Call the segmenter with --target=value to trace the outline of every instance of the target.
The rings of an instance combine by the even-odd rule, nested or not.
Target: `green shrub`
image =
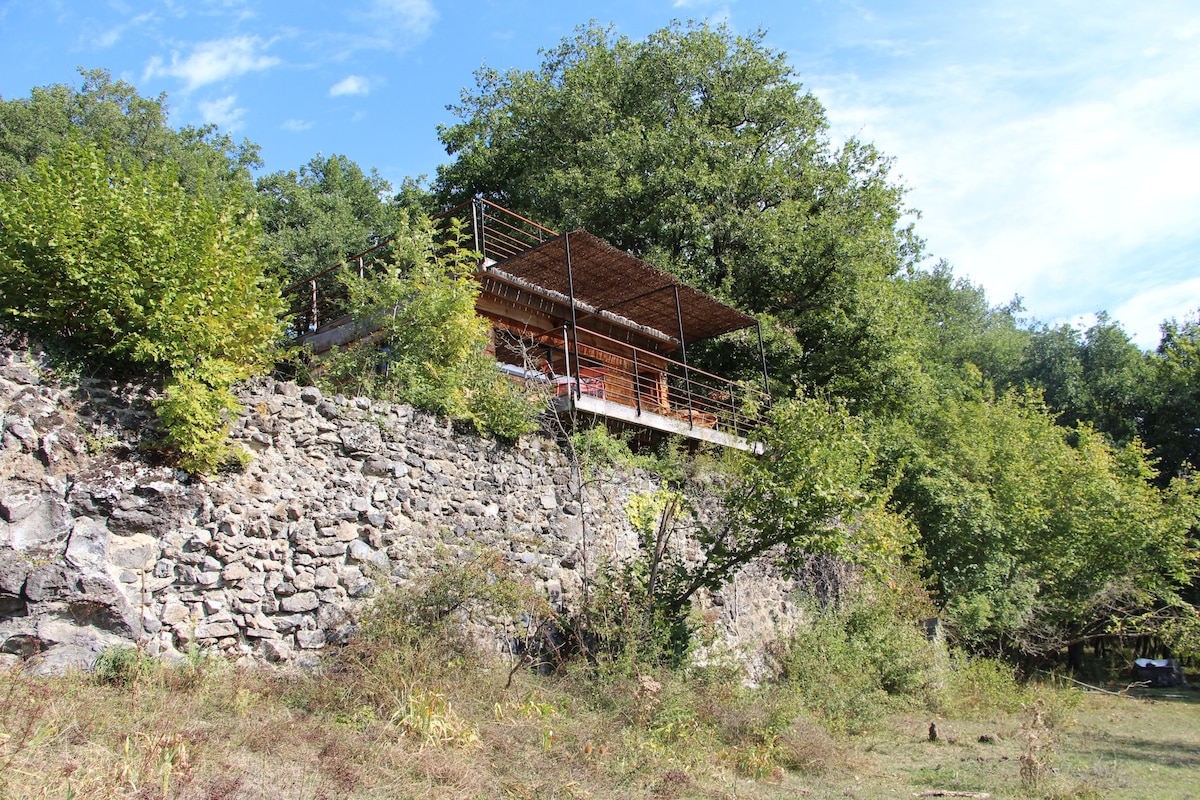
[[[0,183],[0,321],[80,352],[93,367],[167,378],[167,396],[160,404],[169,444],[178,449],[189,468],[207,472],[219,461],[214,455],[224,438],[225,413],[233,409],[229,390],[234,382],[269,368],[281,330],[282,301],[257,252],[258,227],[234,192],[216,200],[183,189],[171,165],[144,165],[85,144],[68,143],[37,163],[32,175]],[[191,391],[199,395],[192,401],[183,396]]]
[[[1015,713],[1030,701],[1031,696],[1027,688],[1018,680],[1015,668],[999,659],[984,657],[972,657],[961,651],[955,651],[950,658],[950,666],[938,696],[938,705],[946,712],[960,714],[997,711]]]
[[[161,396],[155,400],[154,407],[165,429],[165,441],[180,454],[180,464],[184,469],[203,474],[212,473],[220,466],[231,461],[243,463],[248,454],[229,445],[226,439],[228,419],[241,408],[229,388],[231,381],[220,373],[228,370],[228,365],[209,362],[205,371],[211,376],[207,381],[191,371],[175,374],[169,379]]]
[[[396,263],[369,277],[346,276],[351,312],[359,325],[374,332],[369,337],[339,350],[328,359],[325,382],[333,388],[408,403],[413,406],[471,423],[480,433],[513,439],[536,429],[536,416],[544,407],[541,396],[524,391],[497,371],[495,359],[485,353],[488,345],[488,323],[475,312],[479,284],[471,277],[478,254],[453,244],[437,247],[429,221],[405,219],[392,248]]]
[[[929,642],[915,620],[897,614],[898,600],[887,587],[864,581],[841,604],[825,607],[810,606],[811,622],[775,647],[780,683],[798,694],[804,706],[824,719],[833,728],[857,733],[867,728],[893,707],[928,701],[939,644]]]
[[[118,646],[106,649],[99,655],[94,663],[92,672],[93,678],[98,684],[122,687],[131,687],[149,675],[150,667],[149,659],[138,649],[126,646]]]
[[[436,567],[404,587],[387,589],[378,594],[363,614],[359,630],[346,646],[330,653],[325,665],[325,673],[299,686],[292,700],[305,707],[355,721],[413,722],[414,708],[436,700],[437,687],[473,679],[496,666],[495,660],[481,651],[468,623],[526,618],[532,627],[552,613],[544,598],[524,582],[515,577],[501,555],[490,550],[458,555],[439,553]],[[526,661],[517,658],[511,667],[515,670]],[[504,674],[501,670],[495,684],[502,687]]]

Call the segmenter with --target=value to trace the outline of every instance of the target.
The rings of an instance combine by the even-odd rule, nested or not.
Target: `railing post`
[[[318,326],[318,300],[317,283],[314,278],[311,282],[312,291],[311,298],[311,311],[310,330],[315,331]]]
[[[479,196],[471,200],[472,222],[472,233],[474,240],[475,250],[479,253],[481,258],[486,258],[482,233],[482,228],[481,219],[483,211]]]
[[[679,330],[680,346],[684,371],[685,390],[687,399],[689,425],[694,425],[694,417],[689,368],[687,362],[686,346],[679,295],[679,285],[674,283],[673,288]]]
[[[568,398],[570,397],[573,390],[571,363],[570,330],[569,326],[564,324],[563,329],[564,335],[563,339],[564,349],[564,366],[567,380],[566,385]]]
[[[642,408],[640,394],[640,380],[637,350],[633,348],[632,352],[633,360],[633,380],[635,392],[635,403],[637,414],[640,416],[642,412]]]
[[[575,360],[576,375],[575,390],[576,401],[581,397],[579,352],[576,307],[570,246],[569,233],[564,233],[563,237],[565,256],[565,263],[567,275],[571,323],[571,330]]]
[[[769,407],[770,404],[770,394],[767,365],[765,354],[765,348],[763,340],[761,320],[757,320],[757,330],[763,379],[764,393]]]
[[[735,385],[732,381],[730,381],[729,388],[731,407],[731,414],[732,426],[734,434],[737,435],[738,430],[737,421],[737,403],[734,389]]]
[[[481,254],[486,260],[488,243],[487,236],[487,209],[481,200],[479,204],[479,245]]]

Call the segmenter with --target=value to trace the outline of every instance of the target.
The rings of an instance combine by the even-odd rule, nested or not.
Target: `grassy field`
[[[996,798],[1200,798],[1200,692],[1174,689],[1120,697],[1006,680],[1001,669],[960,670],[919,702],[883,698],[864,724],[830,714],[775,685],[751,690],[726,677],[666,674],[597,677],[582,672],[547,678],[519,671],[506,689],[507,670],[442,666],[438,685],[400,682],[374,661],[366,671],[295,674],[243,669],[214,660],[172,667],[141,664],[126,672],[41,678],[13,671],[0,676],[0,797],[11,798],[866,798],[910,797],[933,791],[985,792]]]

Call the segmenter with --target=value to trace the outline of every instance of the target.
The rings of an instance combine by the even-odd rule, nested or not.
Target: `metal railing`
[[[391,253],[394,237],[389,237],[374,246],[348,257],[345,261],[286,287],[281,293],[288,305],[293,336],[303,336],[340,321],[348,312],[348,294],[342,277],[352,270],[360,278],[392,265]],[[432,217],[438,236],[447,237],[455,230],[453,220],[460,220],[459,234],[468,240],[459,242],[480,253],[483,259],[498,262],[528,250],[559,234],[482,198],[476,198]]]
[[[558,377],[557,394],[571,393],[577,400],[586,394],[634,409],[639,414],[653,414],[674,419],[695,427],[709,428],[747,438],[761,423],[771,400],[762,391],[587,329],[578,328],[577,333],[589,340],[581,343],[568,326],[563,326],[560,350],[566,368],[565,375]]]
[[[499,262],[529,250],[541,243],[559,236],[556,232],[483,198],[475,198],[439,214],[433,219],[444,224],[454,219],[464,219],[466,210],[470,209],[469,226],[463,226],[473,234],[472,247],[486,260]]]

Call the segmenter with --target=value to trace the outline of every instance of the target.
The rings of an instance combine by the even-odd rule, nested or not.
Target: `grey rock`
[[[317,608],[320,603],[316,594],[312,592],[302,592],[283,598],[280,602],[280,606],[285,612],[294,613],[304,612],[313,610]]]
[[[304,623],[305,618],[299,614],[293,614],[289,615],[281,615],[270,618],[275,630],[284,633],[293,631],[301,627]]]
[[[361,563],[372,565],[382,569],[387,569],[389,565],[388,559],[385,553],[375,550],[360,539],[350,543],[347,549],[347,556],[350,560]]]
[[[267,661],[271,663],[285,663],[292,659],[292,649],[289,643],[280,639],[268,639],[263,642],[263,654]]]
[[[69,536],[72,520],[66,505],[62,499],[48,493],[41,493],[10,509],[13,519],[8,525],[8,543],[16,552],[40,555],[50,555]]]
[[[68,578],[63,566],[56,564],[42,564],[30,569],[25,582],[24,593],[28,600],[35,603],[49,600],[58,595],[65,593],[72,582]]]
[[[339,581],[337,572],[333,569],[327,566],[321,566],[316,571],[313,580],[314,586],[320,588],[331,588],[338,585]]]
[[[187,606],[181,603],[172,601],[165,604],[161,616],[162,622],[169,626],[173,626],[178,625],[190,619],[191,613]]]
[[[226,637],[235,637],[238,633],[238,626],[232,621],[206,621],[196,626],[195,635],[197,639],[218,639]]]
[[[250,569],[243,562],[236,562],[224,568],[221,574],[222,579],[227,582],[234,582],[246,580],[250,577],[251,573]]]
[[[300,398],[305,404],[315,406],[321,401],[322,397],[320,389],[316,387],[305,387],[300,390]]]
[[[324,647],[326,643],[326,635],[324,630],[303,630],[297,631],[295,635],[298,646],[304,649],[319,649]]]
[[[25,585],[26,577],[31,567],[28,561],[12,550],[5,548],[0,548],[0,592],[16,595],[20,595]]]
[[[109,538],[109,561],[118,566],[135,570],[143,570],[148,568],[153,561],[157,559],[160,549],[159,541],[153,537],[146,534],[135,534],[131,536],[115,536]]]
[[[114,509],[109,519],[109,526],[114,533],[123,534],[152,531],[165,524],[166,520],[149,511],[141,509],[122,509],[118,508]]]

